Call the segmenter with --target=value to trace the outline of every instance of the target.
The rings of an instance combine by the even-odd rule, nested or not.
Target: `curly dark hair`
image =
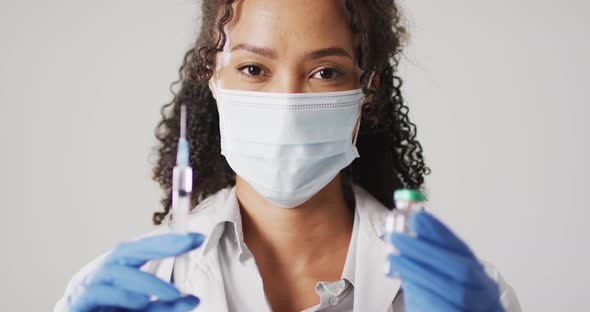
[[[351,184],[356,183],[365,189],[389,209],[394,209],[392,194],[396,189],[405,188],[422,189],[425,175],[430,174],[430,169],[425,166],[422,147],[416,138],[416,126],[408,119],[408,108],[404,103],[401,93],[402,79],[395,75],[407,32],[401,21],[401,12],[394,0],[344,0],[351,17],[351,28],[355,38],[355,47],[358,66],[363,70],[360,80],[363,91],[370,96],[371,101],[364,105],[357,142],[358,151],[361,156],[341,171],[344,196],[350,198],[352,193]],[[187,132],[190,142],[190,164],[194,170],[194,187],[192,195],[193,207],[208,196],[226,187],[235,185],[235,174],[222,155],[220,145],[219,118],[216,102],[208,86],[208,81],[211,77],[216,53],[222,51],[226,38],[224,27],[233,17],[232,4],[235,0],[203,0],[201,29],[195,45],[185,53],[179,72],[179,79],[171,84],[170,89],[174,96],[173,100],[161,108],[162,119],[156,127],[155,135],[159,143],[156,149],[159,157],[153,169],[153,179],[160,184],[165,194],[161,201],[164,211],[153,213],[153,223],[159,226],[169,212],[171,205],[172,169],[175,164],[177,143],[179,134],[179,118],[181,105],[187,105]],[[377,89],[367,89],[371,69],[379,76]]]

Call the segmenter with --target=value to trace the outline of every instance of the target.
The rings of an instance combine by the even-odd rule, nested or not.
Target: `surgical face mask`
[[[312,93],[279,93],[222,89],[210,83],[218,105],[220,124],[221,150],[232,169],[270,203],[280,207],[291,208],[302,204],[318,192],[359,155],[355,143],[364,95],[361,88],[347,91]],[[353,136],[355,125],[357,129]]]

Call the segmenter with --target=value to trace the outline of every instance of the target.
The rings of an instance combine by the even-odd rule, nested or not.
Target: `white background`
[[[433,173],[427,179],[431,210],[452,227],[483,258],[494,263],[517,292],[525,311],[588,311],[587,297],[590,257],[586,181],[590,171],[588,134],[590,130],[588,100],[590,5],[582,0],[552,1],[404,1],[412,38],[403,60],[404,95]],[[0,311],[48,311],[59,298],[69,278],[85,263],[123,240],[151,230],[151,214],[159,209],[159,186],[150,180],[154,128],[159,119],[159,107],[171,99],[167,84],[176,79],[181,58],[196,36],[199,5],[189,0],[145,1],[1,0],[0,7],[0,191],[2,225],[0,235],[2,250]]]

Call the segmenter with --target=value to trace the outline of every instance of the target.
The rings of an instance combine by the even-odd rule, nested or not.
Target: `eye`
[[[238,71],[242,74],[248,77],[256,77],[261,75],[264,71],[260,66],[253,64],[245,64],[237,67]]]
[[[323,79],[326,80],[333,79],[342,75],[343,75],[343,72],[335,68],[327,67],[325,67],[316,72],[313,76],[313,78]]]

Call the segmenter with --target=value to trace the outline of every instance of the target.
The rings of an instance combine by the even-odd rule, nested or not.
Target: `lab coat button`
[[[339,300],[337,297],[331,297],[329,301],[329,302],[331,305],[335,305],[338,304]]]

